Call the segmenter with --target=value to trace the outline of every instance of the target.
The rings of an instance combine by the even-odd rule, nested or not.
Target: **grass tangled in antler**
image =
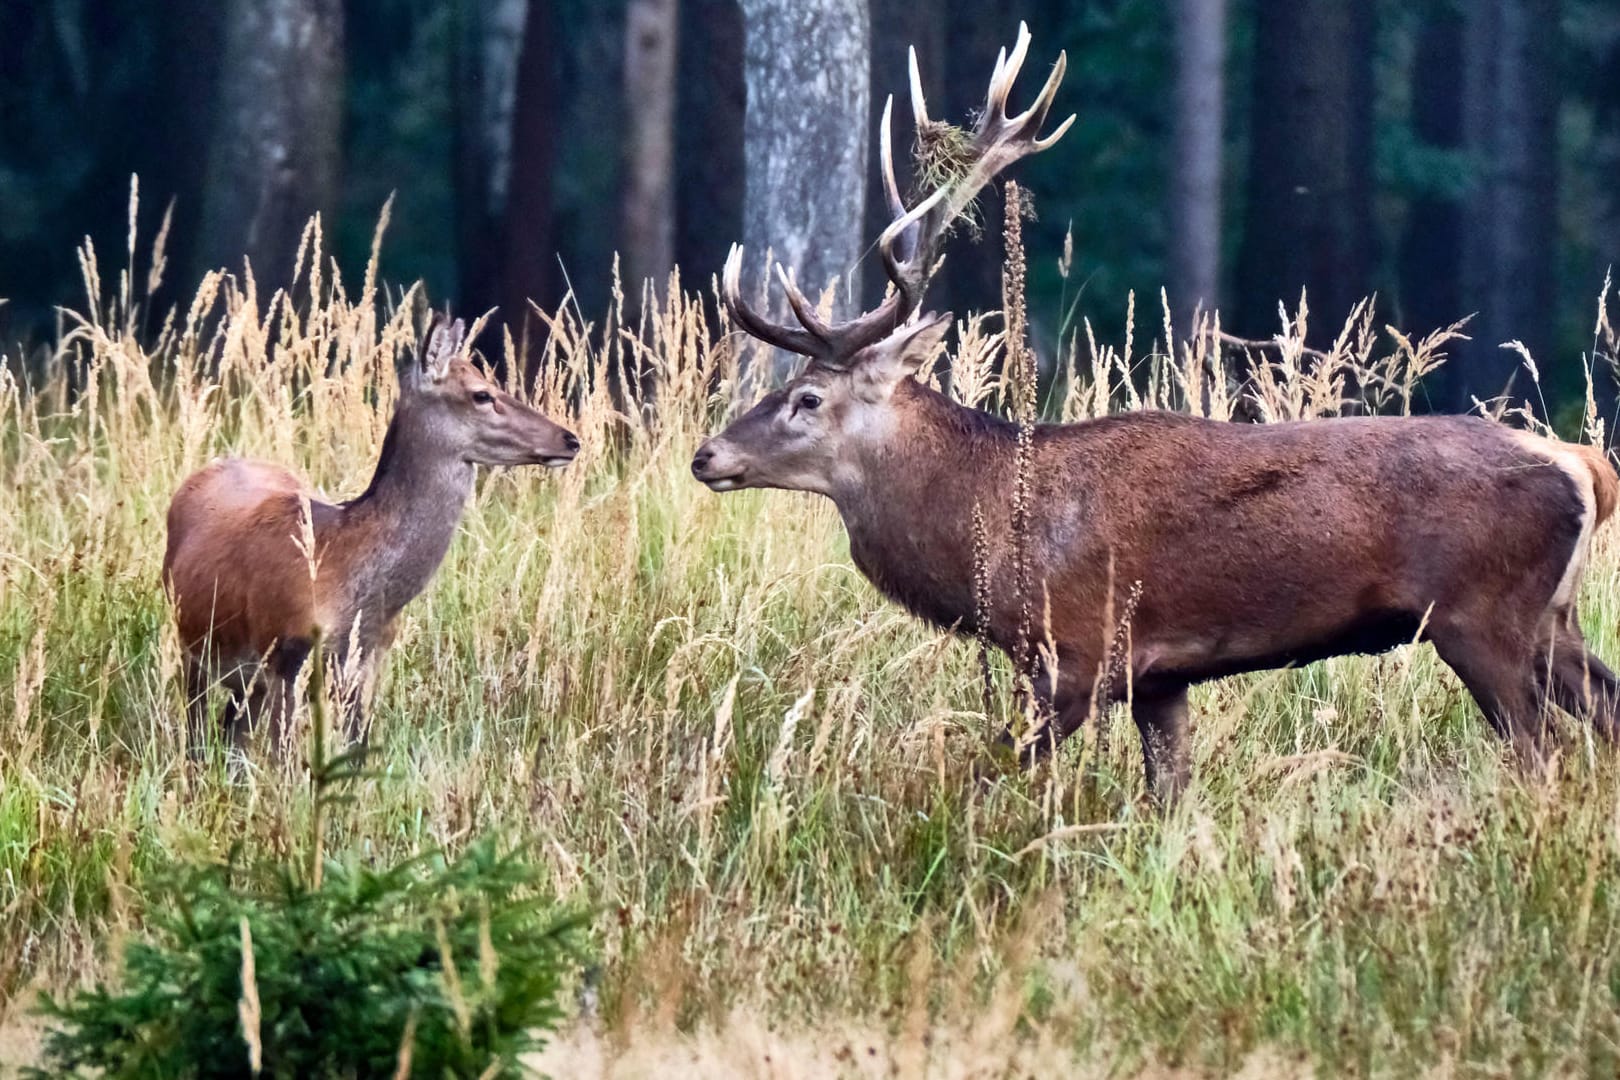
[[[973,132],[968,129],[946,121],[928,120],[918,128],[914,153],[915,178],[913,200],[924,198],[940,188],[954,186],[962,182],[976,161]],[[982,218],[975,199],[968,204],[948,227],[947,235],[959,226],[964,227],[975,243],[981,238],[983,231]]]

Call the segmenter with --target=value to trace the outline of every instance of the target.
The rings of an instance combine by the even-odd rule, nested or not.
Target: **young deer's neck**
[[[365,493],[345,505],[333,539],[335,546],[347,549],[345,561],[349,569],[349,601],[355,608],[388,620],[424,589],[446,555],[474,484],[474,466],[433,443],[428,433],[403,407],[390,423],[372,481]]]
[[[941,626],[970,626],[974,616],[975,547],[972,524],[975,502],[981,506],[989,524],[988,539],[992,550],[1004,544],[1004,525],[1015,460],[1016,430],[1007,422],[966,407],[910,379],[895,389],[896,430],[880,443],[863,448],[855,478],[833,495],[849,534],[853,560],[878,589],[916,614]]]

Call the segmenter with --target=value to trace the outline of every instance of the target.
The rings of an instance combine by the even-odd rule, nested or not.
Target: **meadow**
[[[974,773],[1011,703],[1001,659],[989,717],[975,643],[937,634],[883,601],[852,566],[838,516],[827,501],[772,491],[715,496],[687,471],[697,443],[753,398],[751,354],[717,311],[711,284],[678,279],[630,325],[625,300],[590,320],[570,303],[553,314],[540,405],[573,425],[585,448],[569,469],[485,473],[444,568],[406,615],[376,698],[374,778],[326,829],[332,857],[357,863],[496,834],[546,860],[559,895],[592,907],[595,965],[573,990],[574,1018],[539,1065],[555,1075],[865,1076],[1140,1075],[1614,1075],[1620,1068],[1620,771],[1613,752],[1570,723],[1546,776],[1516,769],[1457,681],[1424,646],[1208,684],[1194,693],[1194,785],[1182,804],[1162,815],[1145,798],[1135,727],[1120,713],[1087,728],[1037,771]],[[6,356],[0,385],[0,1063],[28,1061],[38,1038],[35,997],[115,975],[119,945],[143,931],[143,880],[178,859],[298,855],[312,811],[304,770],[260,754],[242,774],[187,764],[179,648],[159,581],[167,499],[184,475],[220,453],[242,453],[297,467],[334,498],[359,493],[369,478],[395,397],[394,365],[426,320],[422,291],[339,276],[312,225],[292,295],[265,296],[248,276],[210,275],[180,310],[148,310],[144,300],[163,273],[160,244],[82,255],[88,291],[42,353]],[[1305,354],[1299,322],[1281,332],[1254,393],[1264,418],[1328,416],[1353,406],[1401,411],[1447,343],[1388,335],[1366,309],[1325,357]],[[1209,332],[1190,343],[1159,320],[1156,300],[1123,342],[1098,343],[1082,325],[1064,340],[1046,413],[1069,420],[1151,405],[1232,412],[1225,388],[1189,394],[1213,359]],[[997,406],[1005,399],[999,315],[965,319],[947,377],[956,396]],[[1602,533],[1582,597],[1583,625],[1599,654],[1620,659],[1620,550]],[[647,399],[615,397],[614,383],[656,387]],[[476,339],[486,355],[512,350],[491,331]],[[1598,346],[1616,351],[1600,305]]]

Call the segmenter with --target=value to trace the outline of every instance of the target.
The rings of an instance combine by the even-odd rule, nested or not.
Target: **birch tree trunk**
[[[225,5],[220,97],[210,150],[203,220],[205,263],[239,268],[244,255],[251,263],[260,286],[285,284],[292,277],[294,257],[303,227],[315,212],[329,212],[335,204],[341,158],[341,127],[343,108],[343,0],[231,0]]]
[[[859,261],[863,250],[869,106],[869,20],[866,0],[743,0],[747,105],[744,129],[746,184],[743,237],[749,256],[749,287],[758,287],[766,250],[795,273],[801,286],[813,299],[836,278],[835,316],[845,316],[860,304]],[[773,289],[771,311],[789,320],[779,289]],[[791,358],[778,356],[774,377],[780,382],[791,368]]]
[[[1222,197],[1226,0],[1177,0],[1175,14],[1176,54],[1177,62],[1171,159],[1171,197],[1169,213],[1168,291],[1177,334],[1192,335],[1195,310],[1213,311],[1218,305],[1222,222]]]

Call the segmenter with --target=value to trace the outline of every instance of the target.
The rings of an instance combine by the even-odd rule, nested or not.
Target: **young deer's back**
[[[238,458],[222,458],[186,479],[170,503],[163,579],[175,601],[182,646],[199,651],[206,644],[218,661],[247,663],[262,657],[278,642],[308,637],[318,625],[337,635],[346,634],[353,611],[347,609],[344,582],[351,578],[350,556],[357,548],[331,543],[331,526],[344,510],[321,500],[289,471],[273,464]],[[306,499],[315,538],[316,579],[310,579],[310,563],[301,546],[304,541]]]

